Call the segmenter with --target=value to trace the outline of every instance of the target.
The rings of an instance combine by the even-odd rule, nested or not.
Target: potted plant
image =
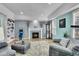
[[[65,38],[68,38],[69,36],[67,32],[65,32],[64,35]]]

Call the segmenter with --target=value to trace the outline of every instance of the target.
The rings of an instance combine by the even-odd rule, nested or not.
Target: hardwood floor
[[[31,40],[27,39],[24,39],[25,42],[29,42],[40,41],[45,41],[49,43],[47,44],[51,44],[54,43],[52,39],[29,39]]]

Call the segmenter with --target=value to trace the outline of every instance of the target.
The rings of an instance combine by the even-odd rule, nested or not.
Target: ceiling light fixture
[[[35,25],[37,23],[39,22],[36,20],[34,20]]]
[[[25,13],[21,12],[19,13],[22,15]]]

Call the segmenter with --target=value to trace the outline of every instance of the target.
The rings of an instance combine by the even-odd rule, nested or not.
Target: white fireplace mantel
[[[32,31],[33,32],[39,32],[40,30],[41,34],[40,35],[42,40],[42,28],[29,28],[29,39],[31,39],[30,33],[31,34],[30,32]]]

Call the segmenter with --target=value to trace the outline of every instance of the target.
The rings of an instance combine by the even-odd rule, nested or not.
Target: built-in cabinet
[[[15,30],[14,27],[15,29],[15,24],[14,20],[10,19],[7,19],[6,15],[5,15],[1,13],[0,14],[0,41],[6,40],[5,41],[9,42],[15,38],[14,33],[15,35],[14,30]]]
[[[8,40],[13,40],[15,38],[14,34],[15,36],[14,30],[15,32],[15,21],[11,19],[7,19],[7,29],[6,27],[7,31],[7,40],[10,41]]]

